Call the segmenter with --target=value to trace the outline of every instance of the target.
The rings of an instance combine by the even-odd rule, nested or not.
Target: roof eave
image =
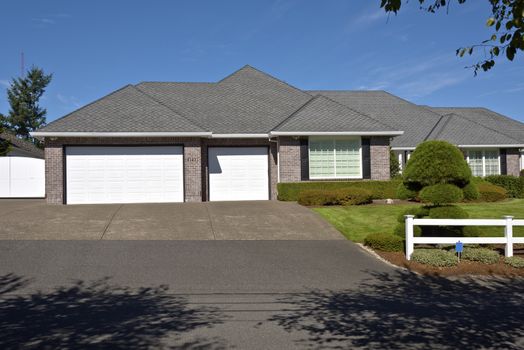
[[[30,132],[31,137],[211,137],[212,133],[210,132],[64,132],[42,131]]]
[[[405,134],[403,131],[346,131],[328,132],[312,131],[308,132],[300,131],[271,131],[269,135],[271,136],[397,136]]]

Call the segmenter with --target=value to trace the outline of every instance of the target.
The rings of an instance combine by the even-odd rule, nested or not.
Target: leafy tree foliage
[[[505,56],[509,61],[513,61],[516,54],[520,51],[524,51],[524,0],[487,0],[491,6],[491,13],[487,20],[486,25],[493,28],[493,34],[481,43],[457,49],[456,53],[460,58],[466,54],[471,55],[476,51],[480,51],[486,58],[482,59],[472,66],[476,75],[479,70],[488,71],[495,65],[495,60],[500,56]],[[420,4],[420,8],[430,13],[434,13],[442,9],[448,10],[453,0],[417,0]],[[387,13],[392,12],[396,14],[400,9],[402,5],[402,0],[381,0],[381,6]],[[467,0],[454,0],[459,4],[464,4]]]
[[[390,149],[390,176],[391,178],[395,178],[399,177],[400,173],[400,164],[398,158],[393,150]]]
[[[39,105],[39,100],[44,93],[46,88],[51,81],[52,75],[46,75],[42,69],[36,67],[32,67],[25,76],[13,79],[10,86],[7,91],[10,108],[8,115],[2,118],[2,123],[6,129],[10,130],[19,137],[26,139],[38,144],[33,138],[31,138],[29,133],[45,125],[46,120],[45,116],[47,111]]]
[[[10,149],[10,144],[8,141],[1,138],[1,135],[4,131],[3,127],[0,124],[0,156],[6,156]],[[4,119],[3,118],[3,116],[1,113],[0,115],[0,120]]]

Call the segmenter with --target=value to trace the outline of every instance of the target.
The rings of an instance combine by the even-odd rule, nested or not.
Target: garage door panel
[[[268,150],[267,147],[210,147],[209,152],[209,198],[212,201],[227,200],[269,200]]]
[[[156,202],[183,202],[183,149],[179,146],[108,147],[78,147],[67,147],[66,152],[67,184],[67,202],[71,204],[82,203],[133,203]]]

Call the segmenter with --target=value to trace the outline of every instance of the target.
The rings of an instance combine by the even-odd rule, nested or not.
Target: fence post
[[[513,216],[504,216],[506,223],[504,232],[505,232],[506,243],[505,248],[505,257],[509,257],[513,256]]]
[[[414,234],[413,229],[413,225],[414,215],[405,215],[405,229],[406,259],[409,260],[411,259],[411,256],[414,250],[414,246],[413,239]]]

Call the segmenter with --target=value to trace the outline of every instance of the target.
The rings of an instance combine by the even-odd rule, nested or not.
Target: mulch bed
[[[497,248],[502,257],[498,263],[489,265],[471,261],[461,260],[457,266],[453,267],[446,267],[442,268],[429,266],[412,261],[406,261],[404,252],[390,252],[374,251],[381,257],[395,265],[426,275],[447,276],[470,275],[479,275],[502,276],[508,277],[519,276],[524,276],[524,268],[518,269],[510,266],[504,263],[503,250],[500,253],[500,248]],[[514,250],[514,255],[519,256],[524,258],[524,249]]]

